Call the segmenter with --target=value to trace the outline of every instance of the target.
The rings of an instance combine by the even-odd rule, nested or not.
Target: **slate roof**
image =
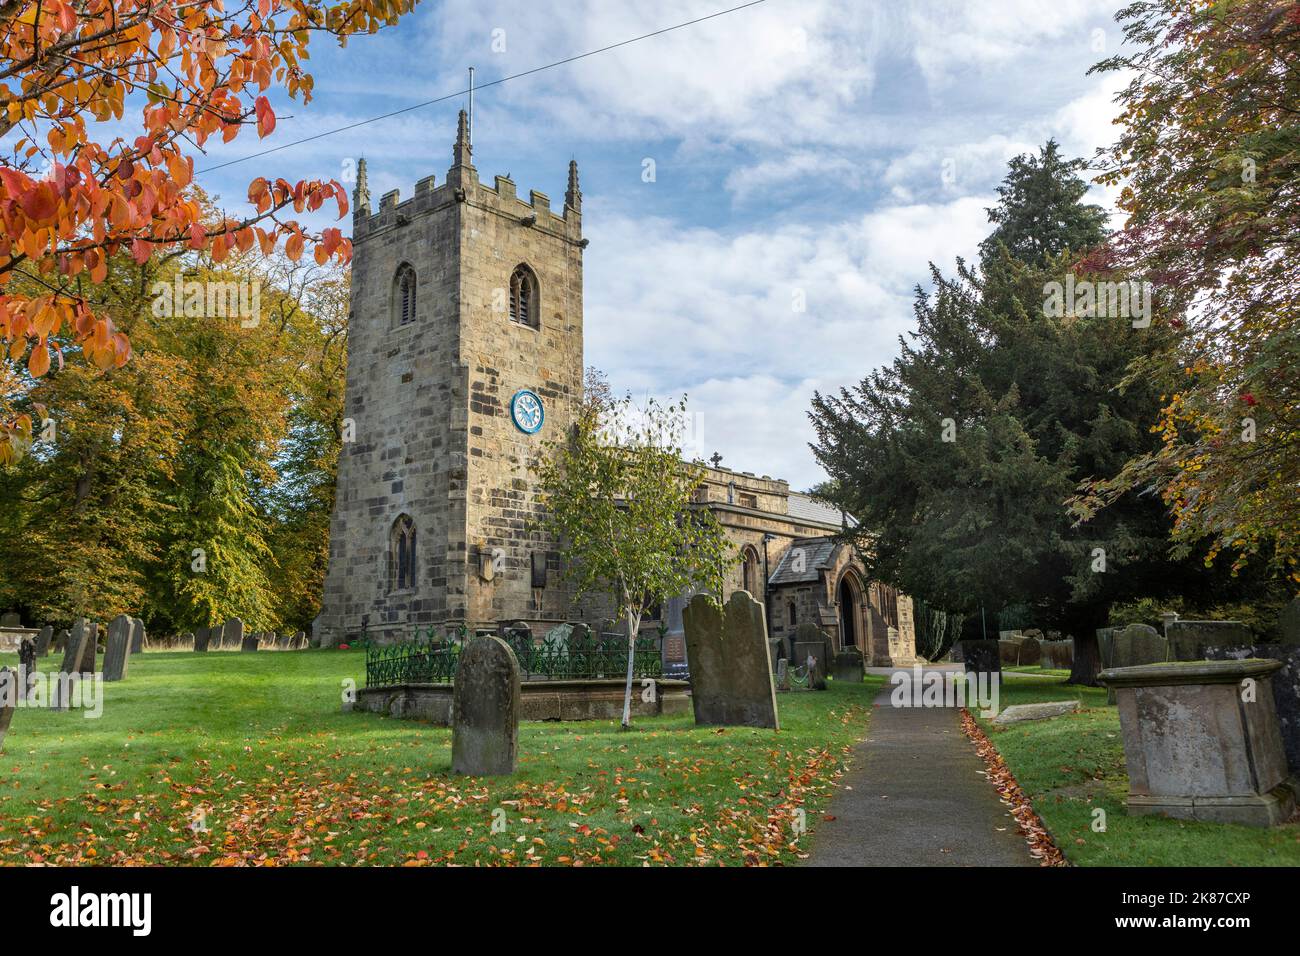
[[[842,527],[844,519],[840,511],[807,495],[791,492],[788,498],[788,514],[792,519],[831,525],[838,528]],[[856,521],[849,516],[848,523],[851,528],[856,525]]]
[[[818,580],[820,570],[830,566],[837,543],[832,536],[795,539],[783,555],[777,566],[769,578],[769,586],[777,586],[787,584],[814,582]],[[795,571],[796,556],[801,550],[803,554],[803,571]]]

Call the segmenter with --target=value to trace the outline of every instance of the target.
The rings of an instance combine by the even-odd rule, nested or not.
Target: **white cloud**
[[[898,336],[912,326],[912,287],[929,282],[928,261],[950,272],[956,256],[971,257],[988,229],[982,199],[964,198],[953,202],[886,208],[847,222],[819,227],[792,223],[733,234],[707,228],[682,229],[672,221],[603,214],[598,207],[585,209],[590,246],[586,258],[586,360],[608,372],[615,388],[668,397],[686,392],[705,421],[705,439],[739,469],[764,471],[803,486],[817,481],[817,470],[806,447],[812,433],[805,416],[813,389],[852,384],[896,354]],[[807,303],[804,311],[796,310],[799,296]]]

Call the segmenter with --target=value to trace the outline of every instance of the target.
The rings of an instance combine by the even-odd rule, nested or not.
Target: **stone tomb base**
[[[567,721],[621,719],[626,679],[606,679],[554,681],[522,681],[521,686],[521,720],[562,720]],[[403,684],[358,690],[355,709],[402,718],[424,721],[443,726],[451,726],[453,684]],[[644,701],[642,680],[634,681],[632,699],[633,717],[686,714],[691,713],[690,686],[686,681],[662,679],[655,682],[655,698],[653,702]]]
[[[1282,664],[1268,659],[1150,664],[1104,670],[1098,679],[1116,692],[1130,785],[1127,804],[1130,814],[1264,826],[1275,826],[1289,818],[1296,805],[1296,780],[1288,776],[1271,685],[1272,675]],[[1242,700],[1247,680],[1255,683],[1253,699]]]

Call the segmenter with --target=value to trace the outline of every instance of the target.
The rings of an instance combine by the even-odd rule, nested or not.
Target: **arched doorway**
[[[845,574],[840,583],[837,596],[840,635],[842,647],[858,646],[859,592],[851,574]]]

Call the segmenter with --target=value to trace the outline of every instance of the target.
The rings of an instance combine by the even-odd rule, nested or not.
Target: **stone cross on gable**
[[[715,469],[719,467],[722,460],[722,456],[715,451],[713,455],[709,459]]]

